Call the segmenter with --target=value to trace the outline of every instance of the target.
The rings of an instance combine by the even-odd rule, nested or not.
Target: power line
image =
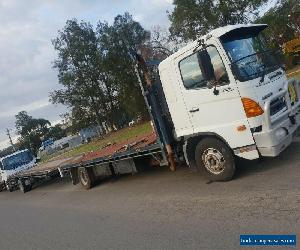
[[[12,140],[10,133],[10,131],[8,128],[6,129],[7,135],[9,138],[10,143],[13,148],[14,152],[15,151],[15,147]]]

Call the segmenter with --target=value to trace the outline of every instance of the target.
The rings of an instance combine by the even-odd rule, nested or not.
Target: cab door
[[[247,118],[244,111],[241,99],[235,80],[229,71],[229,67],[225,65],[216,45],[211,44],[203,50],[195,52],[189,51],[183,54],[177,59],[178,67],[178,77],[181,88],[182,94],[190,120],[192,124],[194,134],[207,132],[217,134],[227,141],[231,148],[235,148],[253,144],[254,142],[249,126]],[[210,70],[214,78],[213,81],[208,76]],[[204,57],[200,55],[206,55]]]

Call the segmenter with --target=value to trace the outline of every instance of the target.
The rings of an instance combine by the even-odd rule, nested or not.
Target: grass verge
[[[100,149],[109,143],[118,143],[134,137],[143,135],[144,134],[149,133],[152,131],[152,127],[150,123],[151,122],[146,122],[130,127],[124,128],[120,130],[110,133],[106,135],[102,138],[98,138],[89,143],[83,144],[66,152],[58,152],[51,155],[47,155],[42,157],[41,162],[46,162],[55,159],[61,158],[65,158],[77,156],[82,154],[98,150]]]

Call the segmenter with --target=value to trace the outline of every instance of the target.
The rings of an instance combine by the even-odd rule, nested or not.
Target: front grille
[[[270,105],[270,115],[272,116],[276,114],[284,109],[286,110],[287,108],[286,104],[285,99],[284,97],[280,97],[278,98],[273,100]]]

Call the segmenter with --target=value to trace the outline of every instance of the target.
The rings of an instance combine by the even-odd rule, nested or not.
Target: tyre
[[[0,192],[2,192],[5,188],[5,184],[2,182],[0,182]]]
[[[26,181],[20,180],[18,180],[18,185],[21,192],[25,193],[31,190],[31,186],[30,184],[26,184]]]
[[[6,183],[6,187],[7,191],[12,192],[14,191],[13,187],[8,183]]]
[[[223,142],[216,138],[210,137],[199,141],[196,147],[195,152],[196,167],[208,180],[215,181],[228,181],[232,179],[234,175],[235,171],[235,159],[232,150]]]
[[[92,168],[78,168],[78,174],[81,185],[87,190],[92,188],[94,184],[95,180],[95,176],[93,172]]]

